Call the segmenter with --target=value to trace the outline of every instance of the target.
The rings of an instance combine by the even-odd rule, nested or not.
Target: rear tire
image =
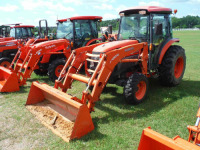
[[[124,93],[125,101],[129,104],[138,104],[142,102],[146,98],[148,90],[148,80],[146,76],[140,73],[135,73],[131,75],[126,82],[124,88]]]
[[[177,45],[172,45],[166,53],[159,68],[159,79],[161,84],[165,86],[174,86],[178,85],[181,81],[183,77],[185,69],[186,64],[186,60],[185,51],[182,47]]]
[[[49,78],[53,83],[56,79],[58,79],[59,76],[61,71],[62,71],[62,69],[64,66],[66,62],[64,59],[57,59],[53,61],[52,62],[49,66],[48,70],[48,74]]]
[[[12,60],[6,57],[2,57],[4,58],[0,58],[0,66],[2,66],[6,68],[9,68],[10,64],[11,66]]]

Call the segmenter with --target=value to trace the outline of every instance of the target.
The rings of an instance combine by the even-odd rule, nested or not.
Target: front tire
[[[125,101],[129,104],[138,104],[142,102],[146,98],[148,90],[148,80],[146,76],[140,73],[135,73],[130,76],[125,84],[124,89],[124,93]]]
[[[66,63],[64,59],[57,59],[53,61],[52,62],[49,66],[48,70],[48,74],[49,78],[53,83],[56,79],[58,79],[59,76],[65,64]]]
[[[35,72],[34,73],[37,75],[42,76],[46,76],[48,71],[46,70],[41,69],[37,69],[33,71]]]
[[[11,66],[12,60],[6,57],[2,57],[4,58],[0,58],[0,66],[2,66],[6,68],[9,68],[10,64]]]
[[[165,86],[174,86],[178,85],[181,81],[183,77],[186,65],[186,60],[185,51],[182,47],[177,45],[172,45],[166,53],[159,68],[159,75],[160,83]]]

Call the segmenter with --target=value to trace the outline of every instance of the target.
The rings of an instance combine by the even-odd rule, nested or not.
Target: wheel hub
[[[138,100],[140,100],[145,96],[146,90],[146,83],[144,81],[140,81],[137,86],[138,86],[138,90],[136,91],[135,95]]]
[[[176,62],[175,64],[174,71],[174,75],[177,79],[180,78],[183,72],[184,66],[184,61],[183,57],[179,57]]]

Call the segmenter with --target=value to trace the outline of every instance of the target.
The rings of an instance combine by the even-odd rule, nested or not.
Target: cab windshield
[[[67,21],[63,22],[59,22],[57,26],[57,39],[63,39],[61,38],[69,39],[73,39],[73,23],[70,21]]]
[[[129,15],[121,17],[121,24],[118,37],[119,40],[134,39],[144,41],[148,41],[149,37],[149,31],[148,27],[149,21],[149,17],[148,15],[132,14],[130,15]]]
[[[25,28],[22,27],[20,28],[12,28],[10,31],[10,36],[16,38],[16,39],[20,38],[24,38],[33,37],[33,35],[31,29],[33,28],[27,27],[23,27]]]

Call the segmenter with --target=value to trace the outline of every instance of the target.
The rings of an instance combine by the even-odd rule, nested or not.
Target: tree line
[[[176,29],[181,28],[200,28],[200,17],[198,16],[194,16],[188,15],[181,18],[173,17],[172,18],[172,28]],[[111,20],[106,20],[98,23],[98,32],[100,29],[100,27],[104,27],[110,25],[112,25],[112,29],[114,30],[118,30],[119,26],[119,19],[115,19]],[[55,33],[56,31],[56,27],[54,26],[48,27],[49,29],[49,33]],[[38,28],[37,26],[34,30],[34,32],[38,32]]]
[[[200,17],[198,16],[193,16],[187,15],[189,16],[181,17],[183,18],[172,17],[172,27],[175,28],[200,28]]]

